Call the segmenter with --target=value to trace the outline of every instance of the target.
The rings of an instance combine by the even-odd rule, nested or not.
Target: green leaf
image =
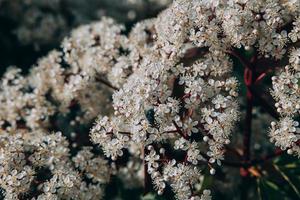
[[[268,180],[261,178],[259,179],[257,179],[257,188],[258,194],[261,200],[273,200],[282,199],[283,195],[281,191],[281,190],[277,184]]]
[[[243,50],[241,51],[244,56],[248,59],[250,59],[255,53],[255,52],[254,48],[249,48],[251,49],[247,50],[243,48]]]
[[[201,186],[201,194],[203,190],[209,188],[213,185],[213,177],[208,171],[207,169]]]
[[[288,175],[284,173],[284,171],[280,169],[280,167],[275,164],[273,164],[274,168],[276,169],[283,178],[290,186],[293,190],[299,199],[300,199],[300,194],[299,190],[296,186],[291,180],[288,176]]]
[[[288,169],[294,169],[300,167],[296,165],[298,164],[294,163],[290,163],[283,166]]]
[[[148,193],[147,195],[141,197],[141,200],[163,200],[163,198],[162,197],[157,195],[157,194],[152,193]]]

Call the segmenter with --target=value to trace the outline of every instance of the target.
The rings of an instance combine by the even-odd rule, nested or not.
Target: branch
[[[182,131],[175,121],[174,120],[172,121],[174,125],[175,126],[177,131],[184,139],[189,139],[187,137]]]
[[[235,50],[228,50],[225,52],[232,56],[238,59],[245,68],[253,69],[253,67],[251,63],[246,59],[238,52]]]
[[[243,157],[246,162],[250,160],[251,152],[251,138],[252,124],[252,120],[253,100],[253,96],[251,91],[250,88],[253,87],[254,80],[255,74],[255,69],[254,67],[250,68],[249,67],[245,67],[244,74],[244,80],[245,84],[247,87],[247,97],[246,95],[247,101],[246,111],[245,124],[245,129],[243,140]]]
[[[260,94],[254,87],[249,87],[249,89],[253,95],[254,97],[255,95],[255,99],[259,101],[259,102],[263,108],[264,109],[274,118],[277,120],[278,120],[280,116],[275,109],[275,108],[270,105]]]
[[[114,90],[118,90],[120,89],[116,87],[112,85],[112,84],[105,80],[101,78],[97,77],[96,80],[102,83],[110,88]]]
[[[282,155],[284,152],[284,151],[278,148],[277,148],[274,153],[267,155],[259,159],[255,159],[251,161],[251,165],[255,165],[260,164],[272,159]]]

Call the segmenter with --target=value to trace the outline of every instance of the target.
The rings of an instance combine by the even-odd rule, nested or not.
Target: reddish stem
[[[244,161],[248,162],[250,159],[251,153],[250,149],[251,141],[251,131],[252,119],[253,101],[253,97],[252,93],[250,89],[252,87],[254,78],[254,67],[251,68],[250,69],[248,65],[245,69],[244,74],[244,80],[247,87],[247,106],[246,111],[245,126],[245,130],[243,142],[243,157]]]

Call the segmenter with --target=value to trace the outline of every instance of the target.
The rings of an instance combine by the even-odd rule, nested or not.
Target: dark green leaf
[[[270,181],[263,178],[259,178],[261,179],[257,179],[257,188],[258,194],[261,200],[280,200],[278,199],[282,200],[284,195],[283,194],[279,186],[275,183]]]
[[[299,190],[293,182],[289,177],[280,167],[275,164],[273,165],[274,167],[280,174],[283,178],[290,186],[293,190],[299,199],[300,199],[300,194]]]

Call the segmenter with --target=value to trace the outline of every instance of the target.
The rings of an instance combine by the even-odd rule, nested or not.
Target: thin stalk
[[[116,87],[112,85],[112,84],[105,80],[101,78],[97,77],[96,80],[100,82],[110,88],[114,90],[118,90],[120,89]]]
[[[244,161],[249,161],[250,159],[251,153],[250,149],[251,141],[251,134],[252,130],[251,128],[252,122],[252,118],[253,102],[253,98],[252,94],[248,94],[247,97],[247,107],[246,112],[245,125],[245,129],[243,143],[243,155]],[[250,93],[248,90],[247,93]]]
[[[244,131],[245,129],[243,140],[243,158],[245,162],[248,162],[250,160],[251,154],[251,144],[252,124],[252,120],[253,102],[254,98],[250,89],[252,86],[254,81],[255,73],[255,69],[253,66],[252,68],[246,67],[244,73],[244,80],[247,87],[247,97],[246,95],[247,101],[246,111],[245,124]]]

